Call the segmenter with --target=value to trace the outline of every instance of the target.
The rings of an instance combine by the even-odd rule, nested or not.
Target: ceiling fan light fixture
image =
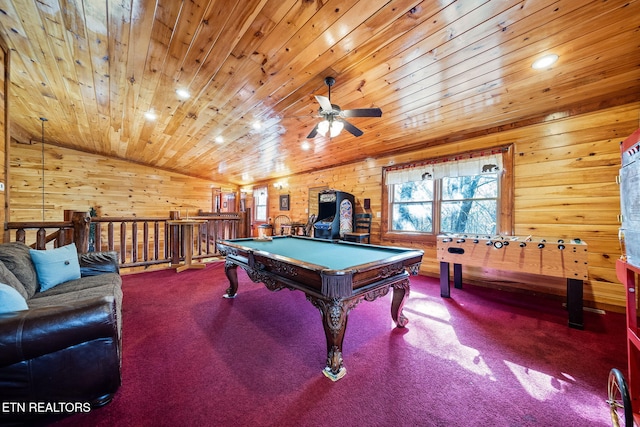
[[[330,137],[334,137],[338,136],[344,127],[344,124],[340,121],[334,121],[331,123],[330,130]]]
[[[317,124],[317,131],[320,135],[324,137],[327,133],[329,130],[330,125],[329,121],[325,120],[324,120]]]
[[[317,127],[317,131],[321,136],[325,137],[329,133],[330,138],[336,137],[340,134],[344,127],[344,124],[340,121],[333,120],[329,121],[330,120],[324,120],[319,123]]]
[[[316,125],[308,135],[307,138],[313,138],[320,134],[323,138],[329,133],[331,138],[338,136],[344,128],[354,136],[358,137],[362,135],[362,131],[345,119],[353,117],[382,117],[382,110],[379,108],[363,108],[343,110],[338,105],[331,103],[331,87],[335,82],[334,77],[326,77],[325,82],[329,89],[328,97],[315,95],[316,100],[320,106],[317,114],[324,119]]]

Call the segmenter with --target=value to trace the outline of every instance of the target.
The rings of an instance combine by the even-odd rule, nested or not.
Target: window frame
[[[265,195],[265,218],[258,218],[258,197],[253,196],[253,218],[254,222],[259,223],[263,222],[266,223],[269,217],[269,205],[268,186],[258,187],[254,189],[254,194],[260,191],[264,191]]]
[[[394,205],[398,204],[411,205],[409,204],[431,203],[431,228],[435,230],[436,222],[435,208],[438,196],[437,189],[438,185],[436,180],[432,180],[432,190],[431,188],[432,199],[428,200],[416,200],[401,202],[396,202],[395,199],[394,190],[393,186],[387,186],[388,192],[386,202],[389,207],[389,215],[387,219],[387,226],[390,233],[399,233],[403,234],[407,233],[416,234],[431,234],[431,233],[420,231],[406,231],[392,230],[392,223],[391,218]]]
[[[433,233],[418,232],[391,231],[390,201],[392,186],[386,184],[387,170],[393,170],[399,167],[425,162],[434,162],[455,161],[489,152],[501,151],[503,164],[503,173],[499,174],[498,180],[499,194],[498,199],[496,233],[504,235],[514,235],[514,218],[513,214],[514,204],[514,177],[513,144],[504,146],[494,147],[457,154],[453,156],[445,156],[415,161],[383,168],[382,175],[382,193],[381,198],[382,202],[381,223],[381,240],[386,241],[418,243],[435,246],[440,225],[439,215],[435,215],[435,210],[440,209],[441,197],[441,183],[439,179],[434,183],[433,222]]]

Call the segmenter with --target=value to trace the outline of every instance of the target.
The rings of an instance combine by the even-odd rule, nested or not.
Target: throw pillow
[[[20,295],[26,300],[30,299],[31,297],[27,291],[24,286],[10,270],[6,267],[4,263],[0,261],[0,283],[5,284],[17,290]]]
[[[27,310],[28,308],[27,304],[25,300],[16,289],[5,284],[0,283],[0,314],[9,313],[19,311]]]
[[[36,272],[30,256],[30,247],[21,242],[11,242],[0,244],[0,259],[5,265],[23,285],[30,299],[37,291],[37,281]]]
[[[31,258],[35,267],[40,288],[40,293],[52,288],[55,286],[68,281],[80,278],[80,270],[77,249],[74,243],[62,247],[48,250],[30,250]]]

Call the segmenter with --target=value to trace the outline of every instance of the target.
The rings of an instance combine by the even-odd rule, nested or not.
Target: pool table
[[[424,251],[419,250],[361,244],[297,236],[281,236],[265,239],[246,238],[217,241],[219,253],[226,255],[225,272],[230,284],[224,297],[231,298],[236,296],[238,288],[237,266],[242,267],[254,282],[262,282],[271,292],[287,288],[304,292],[307,300],[320,310],[327,343],[327,359],[323,374],[335,382],[346,374],[342,356],[342,346],[349,312],[362,300],[372,301],[387,294],[393,287],[393,296],[391,304],[391,316],[398,327],[404,327],[408,322],[401,312],[410,290],[409,273],[417,275]]]

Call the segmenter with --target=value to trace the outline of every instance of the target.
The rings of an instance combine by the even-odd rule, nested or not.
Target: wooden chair
[[[365,243],[370,244],[371,225],[372,219],[372,215],[369,213],[363,213],[361,214],[356,214],[355,217],[354,231],[344,233],[343,240],[361,243],[367,242]]]
[[[291,221],[289,217],[285,215],[277,215],[274,220],[274,226],[273,230],[274,234],[278,233],[281,235],[287,234],[291,234]]]
[[[316,216],[315,214],[311,214],[304,228],[304,236],[310,237],[312,236],[313,226],[316,220]]]

